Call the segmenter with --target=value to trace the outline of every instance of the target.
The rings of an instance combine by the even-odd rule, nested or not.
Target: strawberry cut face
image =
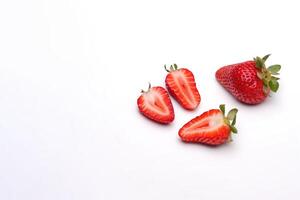
[[[172,122],[174,119],[174,110],[169,96],[167,92],[164,88],[157,86],[159,87],[155,87],[149,88],[150,89],[146,92],[142,92],[144,93],[139,97],[137,101],[138,107],[141,113],[148,118],[160,123],[166,124]]]
[[[187,131],[191,132],[192,131],[197,132],[204,131],[202,132],[208,131],[212,129],[218,128],[218,126],[222,125],[224,122],[222,114],[220,112],[216,112],[205,118],[204,117],[200,118],[197,119],[199,120],[195,120],[193,124],[189,127]]]
[[[236,112],[236,110],[230,111],[232,113],[226,118],[225,118],[222,110],[216,109],[212,109],[198,116],[191,120],[187,123],[180,129],[178,134],[183,141],[188,142],[194,142],[206,144],[211,145],[219,145],[224,143],[230,139],[231,131],[231,125],[228,124],[230,120],[228,119],[232,120],[233,115],[235,119],[235,114],[232,112]],[[232,126],[233,126],[235,122],[234,122]]]
[[[190,110],[194,110],[200,104],[201,98],[201,97],[196,86],[196,85],[193,73],[187,69],[183,68],[179,69],[177,69],[169,72],[169,73],[166,78],[165,83],[166,81],[166,86],[171,95],[178,101],[180,105],[186,109]]]
[[[145,106],[152,110],[161,115],[168,115],[170,114],[170,110],[169,110],[166,102],[164,101],[163,96],[158,90],[152,89],[152,91],[144,94],[143,95]]]

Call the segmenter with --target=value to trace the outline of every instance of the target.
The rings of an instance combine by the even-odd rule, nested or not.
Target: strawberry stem
[[[225,114],[225,104],[221,104],[219,107],[223,114],[224,116]]]
[[[168,70],[166,65],[164,65],[165,70],[168,72],[170,72],[175,71],[179,69],[177,65],[178,64],[176,64],[170,65],[170,67]]]
[[[165,63],[164,67],[167,72],[170,72],[169,68],[168,70]]]

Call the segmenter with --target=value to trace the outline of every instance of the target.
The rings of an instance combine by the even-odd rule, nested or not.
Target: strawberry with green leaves
[[[217,109],[212,109],[198,116],[191,120],[187,123],[180,129],[178,134],[183,141],[188,142],[192,142],[205,144],[210,145],[220,145],[228,141],[231,141],[231,133],[237,133],[237,129],[235,128],[236,120],[236,115],[238,111],[236,108],[233,109],[228,112],[227,116],[225,116],[225,105],[223,104]]]
[[[254,60],[225,66],[219,69],[215,74],[217,81],[237,99],[242,102],[248,104],[258,104],[264,101],[271,91],[273,92],[277,92],[279,87],[278,77],[281,66],[277,64],[267,67],[265,63],[268,58],[270,54],[263,57],[264,58],[258,57],[254,58]]]

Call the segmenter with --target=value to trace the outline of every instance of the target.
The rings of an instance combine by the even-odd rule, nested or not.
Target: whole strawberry
[[[219,69],[215,74],[216,78],[221,85],[226,89],[236,98],[240,101],[247,104],[258,104],[264,101],[271,91],[276,93],[279,87],[278,79],[280,79],[274,75],[279,75],[279,73],[281,66],[277,64],[266,67],[265,63],[270,55],[270,53],[262,58],[257,57],[252,61],[248,61],[236,64],[225,66]]]

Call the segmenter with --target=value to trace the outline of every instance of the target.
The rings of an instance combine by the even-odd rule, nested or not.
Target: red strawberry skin
[[[185,68],[180,68],[169,72],[165,80],[166,86],[169,92],[179,103],[182,107],[188,110],[193,110],[197,108],[200,103],[201,99],[201,97],[196,86],[195,79],[193,73],[189,70]]]
[[[140,112],[145,116],[150,119],[159,123],[166,124],[171,123],[174,119],[175,116],[173,106],[168,93],[167,92],[163,87],[157,86],[158,87],[153,87],[148,90],[147,92],[143,92],[139,98],[137,100],[137,104]]]
[[[221,68],[216,72],[215,76],[219,83],[227,90],[236,98],[240,101],[247,104],[258,104],[264,101],[268,95],[269,91],[265,94],[263,90],[263,81],[258,78],[257,74],[258,70],[256,67],[255,61],[248,61],[240,63],[226,66]]]
[[[222,113],[220,110],[216,109],[212,109],[212,110],[207,111],[191,120],[187,123],[180,129],[178,134],[183,141],[188,142],[192,142],[201,143],[209,145],[219,145],[224,143],[228,141],[231,133],[230,127],[224,122],[224,118]]]

